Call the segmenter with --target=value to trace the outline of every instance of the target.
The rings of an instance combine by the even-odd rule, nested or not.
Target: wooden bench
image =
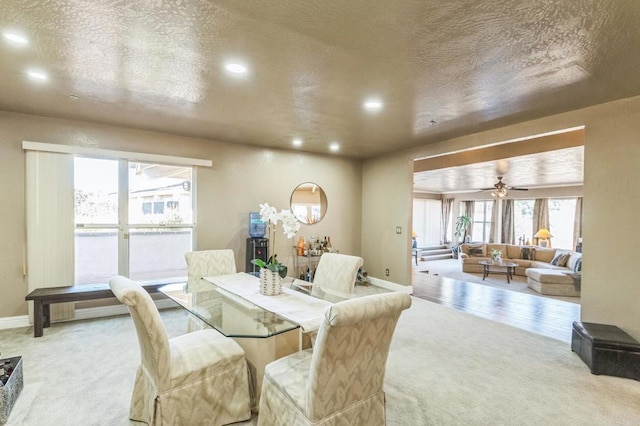
[[[25,300],[34,302],[34,337],[41,337],[43,334],[43,329],[50,327],[50,304],[55,303],[62,303],[75,302],[115,297],[109,287],[108,283],[101,283],[97,284],[87,284],[62,287],[40,288],[33,291],[26,296]],[[153,281],[155,282],[141,283],[143,287],[149,293],[157,293],[160,287],[173,283],[182,281],[165,281],[161,282]]]

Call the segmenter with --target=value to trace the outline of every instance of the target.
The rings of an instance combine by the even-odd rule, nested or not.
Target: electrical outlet
[[[389,276],[389,271],[388,267],[385,271],[385,275],[388,276]]]
[[[397,226],[396,229],[396,234],[401,234],[402,232],[402,228],[399,226]]]

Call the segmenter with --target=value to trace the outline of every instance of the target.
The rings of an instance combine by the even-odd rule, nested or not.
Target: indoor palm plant
[[[267,224],[267,234],[269,241],[269,257],[267,261],[260,259],[253,259],[251,262],[260,268],[261,293],[270,295],[281,293],[281,280],[287,275],[287,267],[278,261],[275,251],[276,231],[276,227],[280,221],[286,238],[293,238],[299,230],[300,224],[290,210],[282,210],[278,213],[276,208],[265,203],[260,205],[260,212],[261,220]]]
[[[470,215],[462,215],[457,218],[456,223],[454,234],[457,238],[458,237],[462,236],[462,239],[457,241],[455,245],[452,248],[452,253],[454,258],[457,258],[460,247],[461,244],[465,242],[467,236],[467,232],[469,227],[472,223],[472,219]]]

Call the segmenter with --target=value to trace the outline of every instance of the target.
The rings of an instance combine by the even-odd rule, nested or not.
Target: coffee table
[[[512,262],[506,262],[494,263],[490,261],[479,261],[478,263],[483,266],[483,281],[490,274],[501,274],[506,275],[507,283],[510,283],[510,279],[512,279],[515,272],[515,268],[517,267],[517,264]]]

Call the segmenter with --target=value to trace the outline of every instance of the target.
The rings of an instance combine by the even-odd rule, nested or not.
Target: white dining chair
[[[360,257],[336,253],[324,253],[320,258],[313,280],[312,295],[333,302],[345,300],[354,297],[354,290],[358,272],[363,263],[363,259]]]
[[[251,417],[250,404],[249,372],[243,349],[232,339],[223,336],[214,330],[203,330],[169,338],[158,310],[150,296],[140,284],[125,277],[119,276],[109,280],[109,285],[116,298],[128,308],[134,323],[140,348],[141,362],[137,370],[130,408],[130,419],[152,425],[193,425],[197,424],[218,425],[247,420]]]
[[[405,293],[393,292],[361,297],[337,303],[329,307],[320,326],[314,348],[294,353],[268,364],[265,369],[263,380],[258,421],[258,426],[295,425],[362,425],[373,426],[385,424],[385,398],[383,388],[387,358],[394,331],[401,312],[411,306],[411,297]]]
[[[215,250],[206,250],[194,251],[185,253],[185,258],[187,265],[188,278],[194,282],[198,282],[202,277],[211,276],[223,275],[236,273],[236,268],[234,252],[230,249],[219,249]]]
[[[211,288],[209,283],[201,281],[203,277],[223,275],[236,273],[236,268],[234,252],[230,249],[216,249],[214,250],[206,250],[194,251],[185,253],[188,277],[187,288],[189,292],[194,292]],[[210,326],[200,319],[190,314],[187,324],[187,332],[210,328]],[[217,298],[211,301],[210,312],[214,312],[221,308],[217,305]],[[204,307],[205,303],[202,295],[199,300],[199,304]]]

